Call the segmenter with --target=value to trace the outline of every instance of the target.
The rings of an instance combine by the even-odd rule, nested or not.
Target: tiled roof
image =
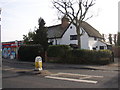
[[[62,37],[67,29],[70,25],[68,27],[64,28],[61,27],[61,24],[57,25],[48,27],[48,32],[47,30],[48,38],[62,38]],[[83,22],[81,26],[86,32],[90,37],[92,37],[103,38],[101,34],[94,28],[86,22]]]

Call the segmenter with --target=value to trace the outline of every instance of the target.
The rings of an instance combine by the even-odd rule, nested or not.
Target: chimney
[[[69,23],[69,18],[65,16],[61,19],[61,27],[64,28],[68,27]]]

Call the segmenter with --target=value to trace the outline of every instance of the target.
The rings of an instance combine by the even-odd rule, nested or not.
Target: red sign
[[[2,43],[2,47],[5,48],[18,47],[23,43],[21,42],[20,41],[16,43],[14,42]]]

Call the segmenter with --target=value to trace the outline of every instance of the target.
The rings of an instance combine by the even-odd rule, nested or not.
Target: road
[[[118,71],[112,70],[97,70],[81,69],[62,67],[56,67],[56,65],[54,64],[52,64],[54,68],[44,67],[44,70],[42,70],[46,72],[50,72],[49,74],[45,74],[45,75],[37,73],[36,71],[33,71],[34,67],[33,64],[23,64],[15,63],[3,62],[3,70],[2,68],[3,73],[2,73],[3,75],[2,80],[3,78],[2,86],[3,84],[3,88],[118,88]]]

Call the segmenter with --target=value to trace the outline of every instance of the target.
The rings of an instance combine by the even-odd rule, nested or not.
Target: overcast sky
[[[53,0],[0,0],[0,8],[2,8],[2,16],[1,14],[2,19],[1,23],[2,27],[1,26],[2,36],[1,40],[4,41],[8,41],[21,40],[23,39],[23,35],[28,33],[30,30],[33,31],[34,31],[34,27],[38,25],[38,18],[41,17],[45,20],[46,24],[46,26],[56,25],[56,24],[60,23],[60,21],[56,19],[58,15],[55,9],[54,10],[51,1]],[[95,28],[102,34],[102,33],[106,34],[113,33],[113,34],[118,32],[118,1],[120,1],[120,0],[96,0],[96,4],[89,10],[89,13],[93,15],[94,16],[90,19],[86,21]]]

